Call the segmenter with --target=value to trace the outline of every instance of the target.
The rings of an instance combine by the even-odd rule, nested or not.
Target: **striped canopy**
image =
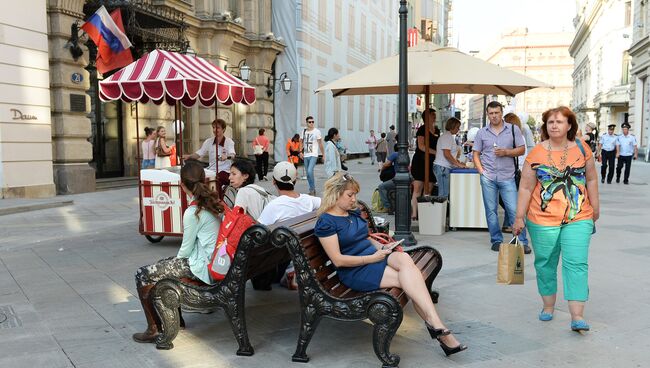
[[[138,101],[144,103],[151,101],[157,104],[167,103],[173,106],[178,100],[186,107],[194,106],[198,100],[205,107],[213,106],[217,102],[227,105],[234,103],[252,104],[255,100],[255,89],[251,86],[202,58],[161,50],[154,50],[99,83],[99,97],[103,102],[121,99],[125,102]]]

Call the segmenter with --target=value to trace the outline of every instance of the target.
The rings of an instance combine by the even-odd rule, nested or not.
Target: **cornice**
[[[638,56],[644,52],[650,45],[650,35],[646,35],[633,44],[631,46],[628,50],[629,54],[633,57]]]
[[[589,34],[591,30],[591,26],[596,18],[600,15],[600,9],[601,11],[603,0],[597,1],[589,17],[586,21],[581,23],[576,32],[576,35],[571,43],[569,47],[569,52],[572,57],[575,57],[575,53],[577,48],[583,43],[585,37]]]

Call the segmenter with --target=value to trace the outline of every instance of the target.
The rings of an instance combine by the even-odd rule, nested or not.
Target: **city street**
[[[298,294],[276,285],[271,292],[247,290],[246,313],[249,335],[256,353],[251,357],[236,357],[237,344],[222,310],[209,315],[184,314],[188,329],[180,332],[171,351],[157,351],[154,345],[133,343],[131,334],[145,330],[146,324],[135,289],[134,274],[138,267],[175,254],[181,238],[167,238],[153,245],[138,233],[138,201],[136,188],[55,197],[75,203],[66,206],[0,216],[0,367],[132,367],[137,368],[160,367],[380,367],[372,347],[372,328],[370,322],[341,322],[323,319],[307,351],[312,360],[307,364],[291,363],[300,325]],[[590,263],[590,298],[584,314],[592,330],[581,335],[569,329],[570,317],[561,293],[553,322],[541,322],[536,318],[541,306],[536,287],[532,255],[526,256],[524,286],[496,285],[496,253],[490,250],[488,231],[461,230],[438,236],[416,236],[420,243],[435,246],[443,255],[443,267],[433,286],[441,292],[438,309],[445,323],[470,350],[448,358],[431,338],[410,303],[390,349],[401,356],[400,367],[650,367],[650,300],[647,295],[650,288],[650,229],[647,212],[650,207],[650,164],[634,161],[630,184],[601,185],[601,217],[591,244]],[[348,161],[349,170],[363,185],[360,198],[368,202],[378,182],[377,171],[366,158]],[[324,168],[317,165],[318,192],[324,181]],[[306,180],[300,180],[298,190],[306,192]],[[14,205],[19,202],[0,202],[0,206]],[[272,191],[270,181],[260,183]]]

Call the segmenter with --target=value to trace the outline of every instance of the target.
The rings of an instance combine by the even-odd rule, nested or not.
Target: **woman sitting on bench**
[[[407,253],[382,248],[381,244],[368,238],[368,225],[356,208],[356,196],[360,189],[358,182],[348,174],[337,173],[325,183],[321,206],[319,210],[320,216],[313,231],[319,239],[325,251],[337,269],[337,273],[343,284],[356,291],[367,291],[394,287],[402,289],[414,303],[415,309],[425,322],[427,328],[432,338],[438,340],[447,356],[465,350],[467,346],[460,344],[442,322],[437,313],[420,271]]]
[[[181,170],[181,189],[194,199],[185,211],[183,217],[184,232],[181,246],[176,257],[172,257],[161,260],[154,264],[139,268],[135,276],[138,295],[144,311],[147,323],[147,328],[145,332],[137,333],[132,336],[135,341],[141,343],[154,343],[158,333],[158,328],[154,309],[150,293],[157,282],[163,279],[184,279],[199,280],[207,284],[211,283],[207,267],[215,246],[221,222],[221,215],[223,211],[217,193],[210,190],[205,183],[205,173],[202,165],[195,161],[186,163]]]

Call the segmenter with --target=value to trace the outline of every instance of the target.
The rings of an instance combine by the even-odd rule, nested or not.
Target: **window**
[[[348,43],[350,48],[354,48],[356,43],[354,31],[355,31],[355,10],[354,6],[351,4],[349,5],[348,18],[348,36],[349,34]]]
[[[622,66],[621,83],[623,85],[629,84],[631,76],[630,72],[631,66],[631,58],[628,52],[626,50],[623,54]]]
[[[327,11],[327,0],[318,0],[319,2],[318,27],[320,32],[327,32],[327,20],[329,19]]]
[[[322,121],[322,126],[325,127],[332,125],[330,124],[332,123],[327,120],[327,112],[326,95],[325,93],[322,93],[318,94],[318,121]],[[318,82],[318,89],[326,84],[324,81],[320,80]]]
[[[312,114],[310,111],[310,98],[312,94],[310,91],[309,85],[310,81],[309,76],[305,75],[301,75],[301,120]],[[318,125],[318,119],[316,123]]]
[[[355,97],[350,96],[352,97],[347,97],[348,101],[347,108],[347,130],[352,131],[354,130],[353,124],[354,120],[354,109],[355,105],[354,103]]]
[[[309,15],[310,8],[309,6],[309,2],[312,0],[302,0],[302,18],[303,20],[308,22],[310,18]]]
[[[342,40],[342,0],[336,0],[335,5],[335,35],[336,39],[341,40]]]
[[[334,98],[334,108],[333,125],[338,129],[342,128],[341,127],[340,120],[341,122],[341,99],[343,98]]]
[[[367,34],[366,25],[366,17],[361,17],[361,28],[360,33],[361,31],[360,38],[360,49],[361,53],[365,54],[367,45],[366,44],[366,38]]]
[[[624,15],[624,26],[626,26],[626,27],[631,25],[632,12],[631,11],[631,1],[627,1],[625,2]]]
[[[377,27],[376,23],[373,22],[371,28],[372,35],[371,36],[370,54],[371,54],[373,59],[377,61]]]
[[[375,119],[375,97],[370,97],[369,121],[369,128],[376,131],[377,129],[377,122]]]
[[[360,96],[359,111],[359,131],[363,132],[364,130],[365,132],[365,125],[366,123],[365,118],[366,108],[365,110],[366,102],[366,96]]]

